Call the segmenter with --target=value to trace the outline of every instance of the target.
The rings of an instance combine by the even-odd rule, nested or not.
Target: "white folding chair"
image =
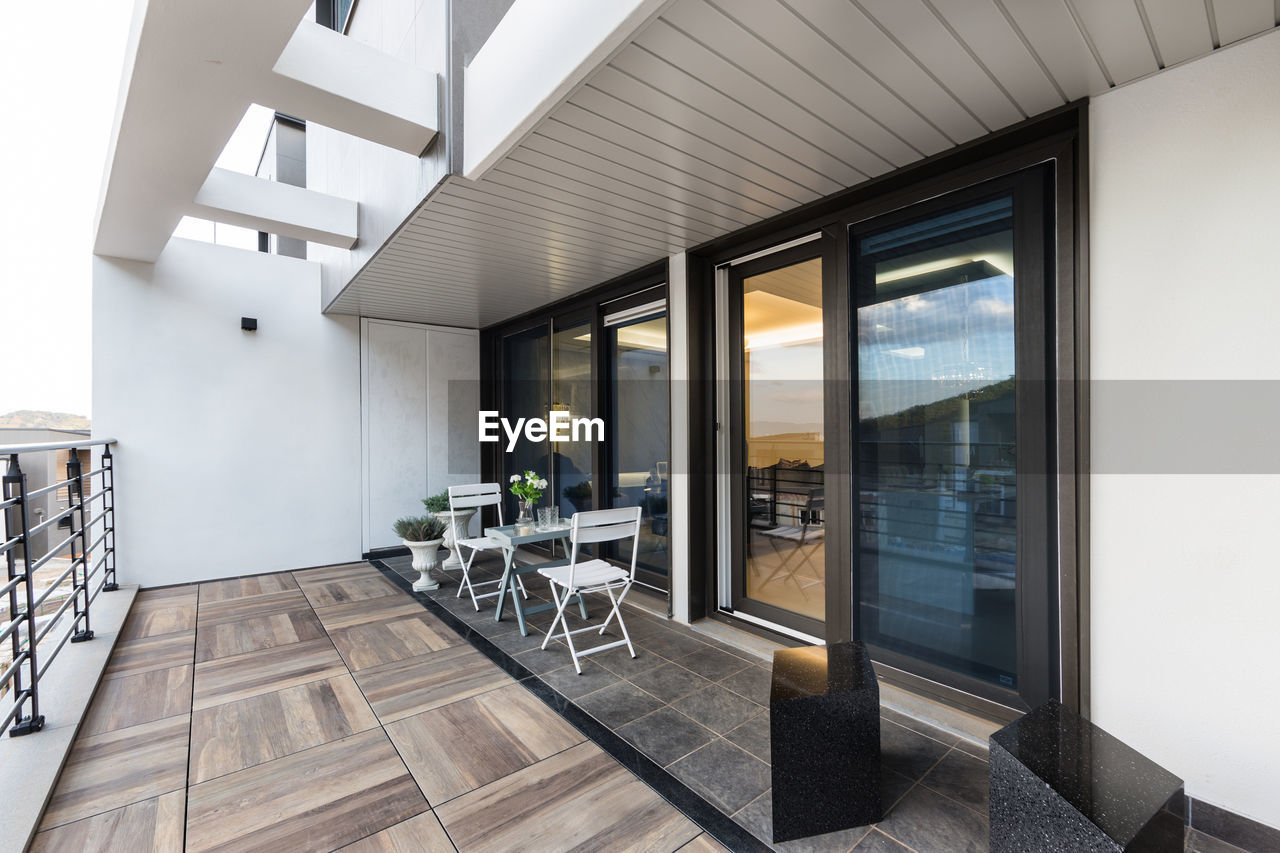
[[[473,508],[482,509],[487,506],[496,506],[499,526],[503,525],[502,510],[503,494],[501,485],[497,483],[481,483],[448,487],[448,494],[451,513]],[[497,596],[499,591],[490,592],[477,595],[474,588],[478,586],[498,585],[501,580],[473,582],[470,577],[471,567],[477,553],[490,550],[501,550],[502,544],[486,536],[457,539],[460,556],[463,545],[471,551],[463,560],[462,573],[457,597],[461,598],[464,589],[470,594],[475,610],[479,610],[478,599]],[[528,598],[522,580],[518,575],[517,580],[522,596]]]
[[[623,645],[636,657],[619,608],[635,578],[642,507],[636,506],[617,509],[578,512],[572,517],[570,533],[571,553],[567,565],[538,568],[538,573],[549,580],[556,611],[556,615],[541,645],[545,649],[557,626],[561,625],[576,671],[581,674],[580,657]],[[571,599],[583,593],[606,593],[612,604],[611,612],[600,627],[591,626],[571,631],[565,618],[565,609]],[[580,544],[601,543],[629,538],[633,540],[630,570],[620,567],[602,559],[590,559],[578,562]],[[624,639],[580,650],[573,643],[573,635],[589,631],[603,634],[616,616]]]

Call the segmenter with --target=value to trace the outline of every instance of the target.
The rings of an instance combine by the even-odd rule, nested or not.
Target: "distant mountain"
[[[87,417],[68,413],[28,410],[18,410],[0,416],[0,427],[86,430],[90,428],[90,421]]]

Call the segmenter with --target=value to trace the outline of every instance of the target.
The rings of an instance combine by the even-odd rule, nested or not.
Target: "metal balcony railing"
[[[0,721],[0,730],[9,726],[10,737],[38,732],[45,722],[40,707],[40,683],[65,644],[93,640],[90,612],[100,592],[116,590],[113,439],[0,446],[0,467],[4,467],[0,506],[3,517],[3,540],[0,547],[8,571],[0,590],[0,607],[7,606],[0,616],[0,711],[10,706]],[[66,479],[30,490],[19,460],[67,449]],[[34,509],[47,503],[53,495],[55,510],[33,526],[31,519]],[[89,448],[90,470],[84,471],[80,451]],[[66,536],[38,554],[39,542],[57,539]],[[94,448],[101,448],[95,469],[92,463]],[[60,494],[65,489],[65,509]]]

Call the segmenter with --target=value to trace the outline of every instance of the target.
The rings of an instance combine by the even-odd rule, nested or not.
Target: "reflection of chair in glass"
[[[467,509],[481,509],[487,506],[497,506],[498,526],[503,526],[502,511],[503,491],[498,483],[483,483],[448,487],[448,494],[451,513]],[[470,550],[470,554],[463,560],[462,573],[457,597],[461,598],[464,589],[470,594],[475,610],[479,610],[478,599],[500,595],[498,591],[476,595],[474,587],[500,584],[500,580],[472,582],[470,578],[472,563],[478,551],[501,550],[501,544],[486,536],[457,539],[460,557],[463,545]],[[522,580],[518,574],[517,579],[523,597],[528,598]]]
[[[548,630],[542,645],[543,650],[552,638],[558,625],[562,626],[563,634],[577,672],[581,674],[580,657],[626,644],[632,658],[636,656],[619,607],[635,579],[642,509],[637,506],[624,508],[576,513],[573,517],[570,534],[572,552],[567,565],[549,566],[538,569],[538,573],[549,579],[557,614]],[[602,625],[570,630],[564,615],[565,608],[571,598],[590,592],[606,592],[612,603],[611,612]],[[615,541],[632,538],[633,544],[630,570],[624,569],[602,559],[579,560],[579,545]],[[574,646],[572,636],[587,631],[604,632],[616,616],[624,639],[580,650]]]
[[[822,514],[825,508],[824,488],[810,490],[801,510],[791,509],[792,519],[799,524],[784,525],[761,531],[762,535],[770,542],[779,561],[778,565],[760,584],[761,589],[775,581],[782,582],[791,581],[803,592],[809,588],[825,583],[825,568],[814,561],[814,554],[824,541]],[[800,573],[807,566],[815,576]],[[782,515],[781,505],[777,514]]]

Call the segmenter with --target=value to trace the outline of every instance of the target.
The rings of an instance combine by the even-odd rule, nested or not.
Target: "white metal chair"
[[[503,494],[501,485],[497,483],[481,483],[448,487],[450,511],[456,513],[460,510],[496,506],[499,526],[503,525],[502,510]],[[463,546],[471,550],[463,560],[462,573],[457,597],[461,598],[464,589],[470,594],[475,610],[479,610],[478,599],[497,596],[499,591],[484,593],[477,595],[474,588],[480,586],[498,585],[501,580],[473,582],[470,577],[471,567],[477,553],[490,550],[501,550],[501,544],[487,536],[456,539],[461,557]],[[522,596],[528,598],[521,578],[516,576]]]
[[[545,649],[557,626],[561,625],[576,671],[581,674],[580,657],[626,644],[632,658],[637,657],[624,623],[620,607],[635,578],[642,507],[636,506],[616,509],[578,512],[572,518],[570,531],[571,553],[566,565],[541,567],[537,572],[549,580],[556,611],[556,615],[541,646]],[[571,599],[585,593],[607,593],[612,605],[611,611],[601,627],[591,626],[571,631],[565,618],[565,609]],[[590,559],[580,562],[578,557],[580,545],[620,540],[632,537],[633,545],[629,570],[602,559]],[[589,631],[604,632],[616,616],[624,639],[580,650],[573,643],[573,635]]]

